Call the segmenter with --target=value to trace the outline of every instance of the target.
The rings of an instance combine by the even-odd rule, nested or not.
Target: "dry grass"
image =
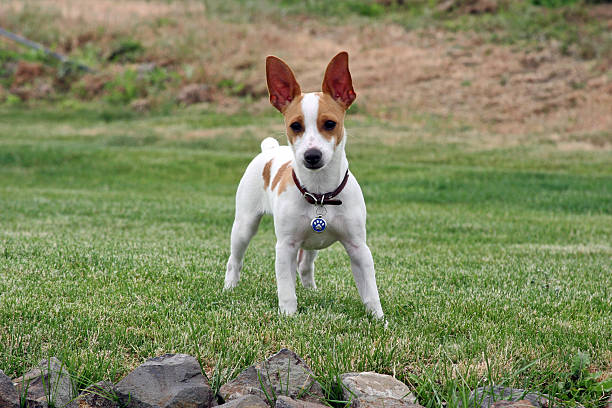
[[[239,22],[223,21],[211,14],[201,2],[118,1],[106,0],[93,2],[72,0],[10,1],[0,3],[0,25],[37,37],[36,31],[18,25],[25,13],[53,16],[46,34],[65,52],[78,54],[78,48],[92,43],[102,55],[107,55],[120,38],[132,38],[142,43],[146,50],[136,63],[151,61],[180,73],[183,83],[193,82],[215,84],[225,81],[240,85],[239,95],[216,94],[219,110],[232,112],[246,108],[254,113],[269,110],[264,78],[264,56],[274,54],[284,58],[294,69],[305,90],[318,90],[326,62],[339,50],[348,50],[351,56],[351,67],[358,95],[357,108],[378,118],[400,121],[412,118],[414,114],[433,114],[467,123],[476,128],[506,135],[554,133],[560,135],[559,146],[564,149],[608,149],[612,141],[593,144],[589,135],[612,130],[612,79],[605,63],[579,60],[562,55],[551,48],[538,51],[526,51],[484,42],[479,35],[460,34],[431,29],[408,31],[398,25],[382,23],[366,24],[357,20],[342,24],[326,24],[315,18],[304,16],[288,16],[280,21],[263,16],[256,22]],[[108,65],[99,67],[103,73],[115,73],[130,66]],[[586,135],[583,140],[564,140],[577,134]],[[507,138],[491,142],[496,145]],[[241,97],[250,96],[246,103]]]

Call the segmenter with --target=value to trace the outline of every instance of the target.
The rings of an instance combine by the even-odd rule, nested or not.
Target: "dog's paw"
[[[237,280],[232,280],[228,281],[226,280],[224,284],[224,286],[223,290],[225,291],[234,289],[237,286],[238,282]]]
[[[283,304],[279,304],[279,313],[286,316],[290,316],[294,315],[297,311],[297,302],[293,303],[289,303]]]
[[[379,301],[376,302],[368,303],[365,304],[367,312],[369,313],[375,318],[382,321],[382,320],[386,321],[382,308]]]
[[[302,279],[302,286],[307,289],[314,290],[318,289],[317,288],[316,281],[315,283],[314,279],[310,280],[306,280]]]

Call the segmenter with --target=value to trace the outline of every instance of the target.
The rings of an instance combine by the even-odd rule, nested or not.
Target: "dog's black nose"
[[[304,154],[304,159],[306,167],[315,169],[321,167],[322,162],[321,164],[322,152],[316,148],[312,148],[307,150]]]

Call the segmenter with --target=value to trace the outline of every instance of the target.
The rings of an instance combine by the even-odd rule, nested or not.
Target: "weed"
[[[229,356],[222,352],[217,355],[216,362],[211,375],[209,377],[203,370],[203,374],[207,379],[208,383],[214,394],[220,397],[219,392],[221,386],[235,377],[239,370],[239,364],[235,362],[235,356]]]
[[[333,15],[337,17],[341,17],[353,15],[368,17],[381,17],[385,12],[384,6],[372,0],[347,0],[335,2],[331,2],[323,0],[313,0],[306,2],[302,2],[294,0],[282,0],[281,4],[286,7],[288,6],[298,10],[300,9],[304,12],[328,16]]]
[[[271,407],[276,405],[277,396],[273,386],[267,386],[271,383],[270,376],[267,365],[264,364],[264,368],[266,371],[266,377],[264,380],[262,377],[261,370],[257,370],[257,376],[261,391],[263,392],[266,400]]]
[[[18,96],[11,94],[7,94],[9,95],[6,95],[5,103],[7,106],[14,107],[20,106],[22,104],[22,100]]]
[[[140,42],[136,40],[132,39],[123,39],[116,45],[107,58],[108,61],[115,61],[124,63],[127,62],[133,62],[144,52],[144,48]]]
[[[220,81],[219,81],[217,85],[220,88],[224,90],[230,95],[240,95],[243,91],[245,87],[246,86],[242,83],[237,82],[232,79],[224,79]]]
[[[126,69],[123,73],[118,75],[113,79],[105,84],[106,95],[105,98],[110,104],[126,104],[136,99],[158,94],[165,89],[167,85],[173,81],[178,81],[177,74],[169,74],[164,68],[155,67],[152,70],[142,73],[132,69]]]
[[[612,391],[612,377],[608,378],[602,379],[602,373],[589,371],[591,360],[589,354],[585,352],[579,351],[573,356],[571,363],[571,371],[560,375],[557,381],[552,383],[551,389],[551,393],[564,401],[575,403],[586,401],[598,403],[603,403]]]

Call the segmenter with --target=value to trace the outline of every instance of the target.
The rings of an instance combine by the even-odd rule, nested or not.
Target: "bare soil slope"
[[[240,95],[230,95],[220,90],[212,97],[222,107],[235,108],[239,96],[249,95],[248,109],[257,111],[268,109],[263,64],[266,55],[275,54],[286,60],[294,69],[305,90],[318,90],[325,65],[338,50],[349,50],[359,108],[378,117],[397,120],[431,114],[453,119],[478,129],[487,129],[500,134],[545,133],[559,135],[577,134],[588,137],[575,142],[562,135],[565,148],[610,148],[609,132],[612,127],[612,78],[607,61],[587,61],[561,55],[553,45],[537,51],[487,43],[477,34],[460,34],[431,29],[410,31],[392,23],[355,21],[326,24],[313,17],[293,16],[280,20],[254,14],[247,18],[219,19],[199,2],[153,2],[137,0],[84,2],[76,0],[42,1],[35,2],[9,1],[0,3],[0,24],[36,36],[34,27],[19,25],[19,16],[35,13],[45,16],[61,47],[68,53],[92,43],[107,54],[112,44],[122,37],[136,38],[147,50],[137,63],[152,62],[176,70],[183,78],[182,85],[193,82],[216,84],[225,80],[240,86]],[[598,18],[612,22],[612,14],[604,6],[596,10]],[[110,65],[102,68],[103,74],[126,68]]]

